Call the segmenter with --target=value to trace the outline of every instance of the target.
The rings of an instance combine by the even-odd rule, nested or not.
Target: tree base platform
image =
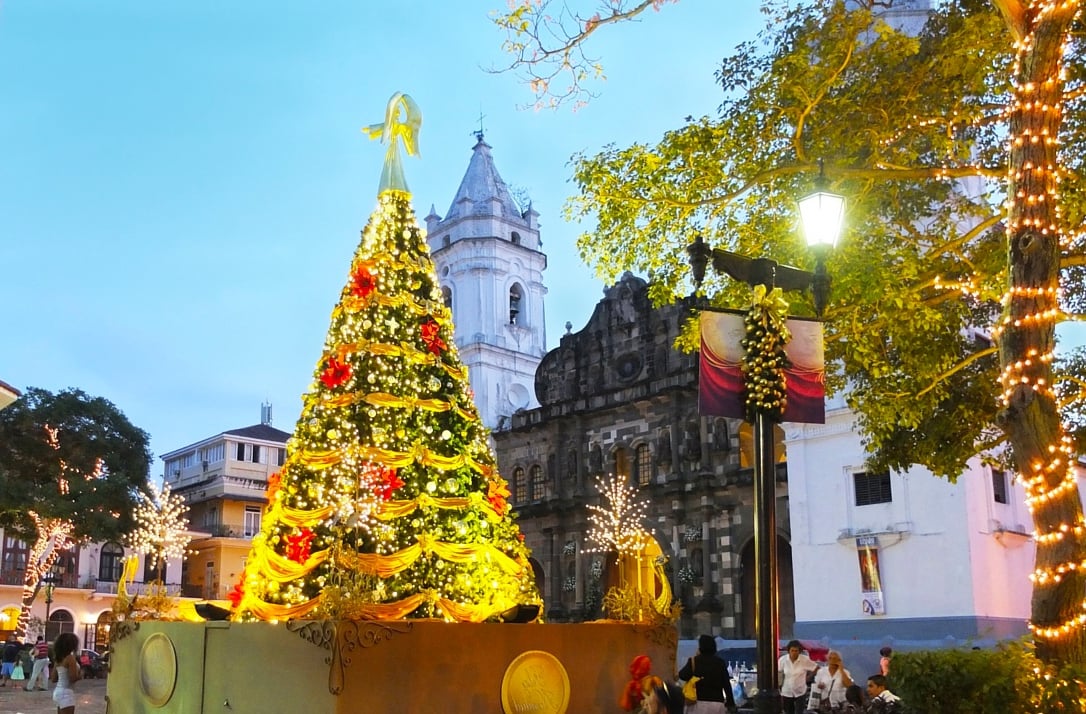
[[[107,698],[109,714],[193,714],[201,712],[356,714],[385,711],[426,714],[434,712],[465,713],[550,714],[615,711],[620,693],[629,680],[628,666],[635,655],[646,654],[653,660],[652,673],[671,680],[676,670],[676,628],[607,621],[570,624],[449,623],[433,620],[373,621],[311,621],[277,623],[125,621],[114,624]]]

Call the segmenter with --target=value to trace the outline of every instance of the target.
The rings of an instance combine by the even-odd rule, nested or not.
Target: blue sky
[[[582,328],[603,288],[580,263],[573,244],[581,227],[563,223],[560,207],[570,193],[568,159],[574,152],[655,139],[690,115],[714,114],[721,96],[712,76],[719,60],[762,26],[757,0],[683,0],[637,23],[601,35],[592,48],[608,70],[601,96],[579,112],[520,110],[532,97],[514,76],[483,71],[502,62],[501,33],[487,17],[506,0],[400,0],[394,3],[332,0],[311,3],[238,0],[8,0],[0,6],[0,339],[0,378],[16,387],[79,388],[112,400],[149,435],[156,456],[217,432],[257,423],[261,401],[273,402],[276,426],[291,432],[360,233],[374,205],[384,149],[360,134],[359,127],[380,121],[388,98],[395,90],[410,93],[424,112],[420,159],[407,159],[406,173],[420,216],[433,204],[444,215],[468,163],[480,114],[502,178],[529,193],[542,218],[544,249],[549,255],[547,313],[548,348],[555,346],[567,320]]]

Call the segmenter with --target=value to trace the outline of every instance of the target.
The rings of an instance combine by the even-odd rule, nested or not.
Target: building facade
[[[455,339],[461,359],[468,368],[470,381],[482,422],[491,429],[506,423],[516,410],[537,406],[532,382],[546,346],[543,273],[547,258],[541,250],[539,215],[529,206],[520,208],[496,168],[490,148],[479,131],[469,165],[446,215],[442,218],[432,209],[426,219],[427,238],[446,304],[451,308],[455,327]]]
[[[583,330],[562,336],[559,346],[545,356],[535,377],[539,407],[513,415],[510,427],[494,432],[499,468],[509,481],[521,528],[533,553],[548,617],[558,621],[599,618],[609,558],[590,551],[587,504],[601,504],[594,477],[613,474],[630,484],[649,505],[645,522],[667,559],[672,588],[681,602],[680,638],[709,633],[728,639],[754,639],[752,446],[750,426],[738,420],[699,417],[697,354],[678,354],[672,346],[681,324],[690,314],[685,306],[651,307],[644,282],[628,274],[607,291]],[[1033,550],[1023,492],[1011,474],[977,461],[953,484],[918,467],[902,473],[869,473],[854,416],[840,397],[828,400],[825,425],[783,424],[776,435],[780,634],[837,643],[857,639],[883,641],[979,640],[1024,635],[1029,611]]]
[[[613,475],[629,483],[648,506],[647,525],[667,559],[673,589],[684,607],[679,632],[684,637],[711,632],[730,638],[753,637],[753,576],[752,447],[749,428],[738,420],[699,417],[696,355],[678,353],[672,346],[688,310],[683,305],[654,309],[649,302],[646,282],[627,273],[618,284],[608,289],[583,330],[562,336],[559,346],[544,357],[534,384],[540,407],[513,414],[510,427],[494,432],[499,469],[507,477],[526,543],[532,548],[549,619],[557,621],[600,618],[609,558],[590,551],[587,504],[601,503],[595,479]],[[781,574],[780,585],[782,632],[790,633],[793,616],[786,469],[782,462],[777,472]]]
[[[286,443],[291,435],[271,426],[271,407],[262,406],[261,423],[220,433],[163,455],[165,481],[174,493],[183,497],[189,508],[188,517],[191,528],[198,533],[189,546],[191,553],[184,563],[182,579],[184,596],[213,600],[223,599],[239,579],[249,552],[252,537],[259,533],[267,503],[266,494],[269,477],[285,463]]]
[[[164,572],[160,573],[145,556],[134,554],[120,542],[76,544],[60,552],[51,573],[41,582],[30,611],[30,626],[27,635],[31,642],[41,633],[51,641],[62,632],[73,632],[79,636],[83,648],[105,651],[113,620],[113,606],[126,559],[134,555],[139,559],[136,580],[128,586],[129,595],[139,596],[144,593],[150,583],[160,580],[165,584],[167,593],[177,596],[181,593],[181,562],[168,562]],[[20,611],[30,545],[0,530],[0,640],[15,631]]]

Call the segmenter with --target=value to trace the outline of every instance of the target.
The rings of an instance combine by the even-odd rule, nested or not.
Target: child
[[[74,633],[61,633],[54,642],[54,658],[55,664],[50,675],[50,681],[56,684],[53,695],[53,701],[57,706],[58,714],[74,714],[75,708],[75,696],[72,685],[81,678],[81,670],[75,654],[79,647],[79,641]]]
[[[892,648],[887,646],[880,649],[880,666],[881,674],[885,677],[889,675],[890,663],[892,655]]]

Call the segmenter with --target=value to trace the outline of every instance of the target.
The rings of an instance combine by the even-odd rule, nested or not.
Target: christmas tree
[[[366,619],[437,617],[452,621],[484,621],[539,601],[523,540],[507,502],[508,486],[498,472],[468,385],[468,374],[455,349],[450,310],[444,305],[426,242],[416,220],[400,162],[399,145],[415,155],[421,116],[409,96],[397,93],[390,101],[385,122],[362,131],[389,144],[376,208],[365,227],[332,321],[282,469],[268,484],[269,507],[241,578],[231,594],[236,619],[280,620],[307,617]]]

